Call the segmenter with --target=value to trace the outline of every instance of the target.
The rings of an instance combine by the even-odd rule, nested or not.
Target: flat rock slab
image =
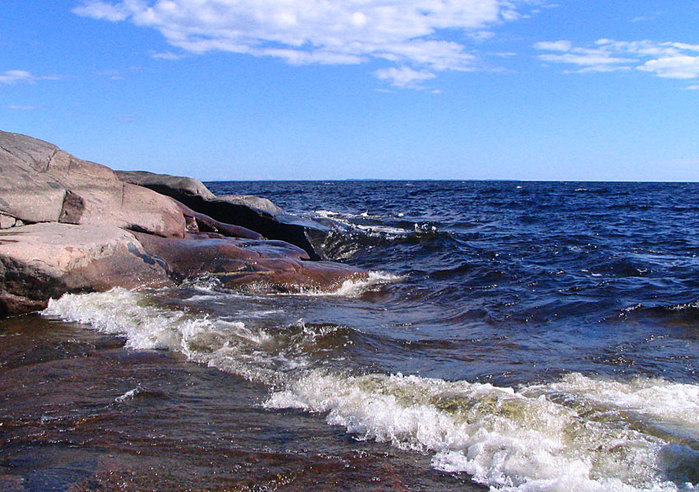
[[[9,315],[41,308],[50,297],[57,297],[66,292],[96,291],[107,290],[114,287],[135,288],[145,286],[159,286],[173,284],[169,277],[166,263],[148,253],[131,233],[112,225],[73,225],[57,223],[40,223],[0,231],[0,315]]]

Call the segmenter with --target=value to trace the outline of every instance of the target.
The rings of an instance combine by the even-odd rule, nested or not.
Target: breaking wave
[[[84,324],[100,332],[125,336],[128,348],[171,350],[194,362],[205,364],[268,386],[271,392],[264,406],[269,409],[293,408],[324,415],[329,424],[342,426],[359,440],[371,439],[390,443],[400,449],[431,454],[433,467],[447,473],[468,473],[476,481],[494,488],[530,490],[694,490],[699,482],[699,386],[654,379],[612,380],[572,373],[555,382],[511,388],[479,383],[380,373],[366,374],[325,364],[329,356],[340,358],[358,334],[353,329],[342,326],[299,322],[277,329],[261,328],[237,319],[177,309],[162,303],[147,293],[117,289],[104,293],[65,296],[50,302],[43,315]],[[124,400],[136,396],[136,389],[119,397]],[[204,294],[215,287],[202,285],[198,292]]]

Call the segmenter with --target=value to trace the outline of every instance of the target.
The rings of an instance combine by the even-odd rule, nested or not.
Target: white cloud
[[[0,84],[12,85],[24,83],[32,83],[37,79],[29,72],[21,70],[8,70],[1,74],[0,75]]]
[[[638,67],[641,70],[655,73],[658,77],[680,79],[691,79],[699,77],[699,56],[675,56],[656,59],[648,61],[642,66]]]
[[[134,2],[124,2],[124,5],[113,5],[100,1],[95,1],[93,2],[86,2],[72,10],[76,14],[87,17],[91,17],[97,19],[103,19],[111,21],[120,21],[125,19],[130,15],[128,9],[125,4]]]
[[[699,91],[699,85],[691,85],[686,88],[688,90],[695,90]]]
[[[186,57],[186,55],[174,53],[167,51],[169,52],[151,52],[152,58],[172,61],[176,61]]]
[[[44,76],[36,76],[27,71],[21,70],[8,70],[0,74],[0,84],[8,85],[27,84],[33,84],[40,80],[58,80],[62,77],[56,75]]]
[[[646,40],[638,41],[616,41],[608,39],[600,39],[594,43],[594,48],[584,47],[574,47],[571,41],[548,41],[536,43],[534,47],[540,51],[550,51],[539,55],[540,59],[547,62],[567,64],[577,68],[576,72],[629,70],[634,69],[651,73],[659,77],[678,79],[693,79],[699,77],[699,45],[675,42],[658,42]]]
[[[554,42],[547,41],[543,42],[539,42],[534,45],[536,49],[552,51],[561,52],[565,52],[570,51],[572,47],[572,42],[565,40],[561,40],[559,41],[552,41]]]
[[[402,67],[398,68],[392,67],[391,68],[383,69],[376,71],[375,75],[381,80],[389,81],[393,86],[404,88],[420,88],[422,82],[435,78],[436,74],[426,71],[420,71],[414,70],[408,67]]]
[[[170,45],[190,53],[221,51],[280,58],[291,64],[357,64],[379,59],[390,63],[397,73],[408,74],[407,67],[415,73],[473,69],[477,57],[466,46],[467,39],[483,40],[492,35],[491,29],[495,26],[522,18],[525,4],[540,4],[540,0],[227,0],[84,0],[72,11],[79,15],[112,21],[126,20],[140,26],[158,29]],[[401,76],[383,78],[390,82],[404,80]]]

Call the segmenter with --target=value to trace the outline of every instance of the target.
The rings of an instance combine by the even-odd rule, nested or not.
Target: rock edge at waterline
[[[194,179],[144,173],[116,173],[106,166],[79,159],[49,143],[22,135],[0,131],[0,309],[0,317],[25,313],[44,308],[49,298],[68,292],[104,291],[114,287],[170,286],[192,276],[206,274],[216,276],[225,287],[238,287],[250,284],[280,291],[307,289],[330,290],[338,287],[346,280],[367,275],[364,271],[336,263],[314,260],[320,257],[310,238],[324,227],[287,214],[267,200],[256,197],[217,198],[201,183]],[[142,187],[135,176],[148,177]]]

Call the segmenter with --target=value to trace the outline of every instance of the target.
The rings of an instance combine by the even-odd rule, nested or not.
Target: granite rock
[[[241,226],[259,233],[267,238],[286,241],[304,249],[312,259],[320,259],[324,257],[322,246],[331,231],[329,227],[312,220],[287,214],[267,199],[245,195],[233,195],[215,196],[199,181],[174,176],[149,173],[120,171],[116,174],[126,182],[146,186],[160,193],[170,196],[188,207],[223,223]]]
[[[134,288],[146,286],[160,286],[172,284],[167,264],[146,251],[131,232],[111,225],[72,225],[53,222],[28,225],[0,231],[0,316],[12,315],[43,307],[50,297],[58,297],[66,292],[104,291],[114,287]]]
[[[0,174],[3,178],[0,182],[0,213],[27,223],[48,222],[60,222],[76,224],[111,224],[118,227],[137,230],[164,236],[183,237],[185,220],[178,206],[169,199],[148,189],[124,183],[106,166],[78,159],[53,145],[27,136],[0,131]]]

